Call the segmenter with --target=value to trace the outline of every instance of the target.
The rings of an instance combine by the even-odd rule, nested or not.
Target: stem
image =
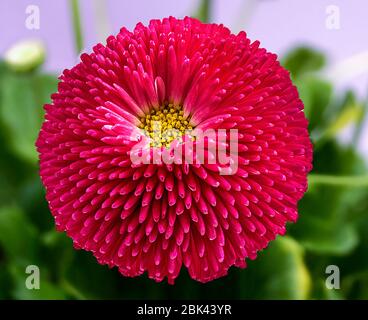
[[[320,174],[309,174],[308,178],[308,182],[311,184],[320,184],[325,185],[340,186],[359,187],[368,186],[368,175],[356,176],[339,176]]]
[[[200,6],[196,15],[194,16],[203,22],[206,23],[210,22],[211,16],[210,18],[211,12],[211,4],[212,0],[202,0]]]
[[[72,15],[73,29],[74,31],[75,45],[78,56],[80,54],[83,48],[84,44],[82,32],[81,19],[79,5],[79,0],[70,0],[71,11]]]

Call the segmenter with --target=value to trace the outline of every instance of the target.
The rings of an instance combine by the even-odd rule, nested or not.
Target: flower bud
[[[28,72],[37,68],[44,62],[45,58],[45,48],[42,42],[38,40],[25,40],[17,43],[10,47],[5,53],[4,60],[7,65],[11,70],[19,72]]]

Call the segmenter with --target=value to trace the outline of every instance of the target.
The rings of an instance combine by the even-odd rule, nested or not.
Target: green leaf
[[[303,47],[298,47],[292,50],[288,53],[285,56],[282,60],[282,63],[285,68],[290,71],[293,78],[295,79],[310,72],[317,71],[321,69],[325,66],[326,60],[324,54],[310,47],[301,46]]]
[[[34,263],[37,258],[37,251],[39,247],[36,230],[27,218],[23,211],[18,206],[9,206],[0,208],[0,243],[1,247],[4,251],[6,256],[9,260],[16,261],[23,266]]]
[[[54,227],[54,219],[49,209],[47,202],[45,198],[45,191],[43,187],[35,167],[33,170],[29,172],[29,177],[23,178],[20,185],[17,189],[17,202],[24,210],[27,215],[29,220],[31,220],[33,225],[41,232],[45,232],[49,230]]]
[[[348,125],[352,123],[355,123],[361,118],[363,109],[361,105],[357,104],[353,105],[351,105],[345,108],[338,116],[335,120],[328,128],[326,131],[326,134],[328,138],[336,136],[338,133]]]
[[[16,299],[57,299],[65,298],[66,294],[59,288],[49,280],[50,272],[47,266],[43,262],[41,257],[45,252],[39,239],[39,235],[36,229],[29,220],[25,213],[18,207],[14,205],[0,208],[0,249],[4,251],[5,256],[4,267],[6,274],[8,274],[12,284],[11,289],[6,290]],[[28,265],[35,265],[40,268],[41,278],[40,284],[41,290],[30,290],[26,288],[25,283],[28,276],[25,271]],[[48,255],[42,257],[49,261]],[[0,288],[2,282],[0,278]]]
[[[4,128],[0,124],[0,146],[1,144],[0,153],[0,203],[6,203],[10,201],[17,201],[18,199],[17,191],[19,187],[22,182],[22,179],[28,175],[29,169],[26,164],[15,156],[9,149],[7,145],[7,140],[4,135]],[[1,82],[7,71],[4,64],[0,60],[0,87],[1,89]],[[0,88],[0,101],[1,101],[2,93]]]
[[[13,151],[17,155],[31,163],[36,164],[38,157],[34,146],[43,118],[43,105],[50,101],[50,94],[56,90],[57,80],[54,76],[33,74],[19,74],[8,72],[2,76],[0,87],[0,119],[6,131],[6,140]]]
[[[362,110],[362,111],[360,116],[355,127],[353,138],[353,144],[357,145],[362,136],[368,114],[368,99],[364,99],[366,100],[362,103],[361,102]]]
[[[350,253],[357,246],[359,239],[358,234],[352,219],[352,212],[351,207],[355,206],[360,197],[359,196],[360,192],[358,188],[354,190],[343,186],[318,185],[314,185],[306,194],[299,204],[299,218],[298,222],[290,227],[290,234],[302,244],[305,248],[314,253],[328,255],[345,255]],[[314,160],[314,172],[338,175],[351,175],[362,174],[366,170],[361,158],[352,148],[343,148],[335,143],[329,142],[321,149],[315,152]]]
[[[350,252],[358,243],[358,239],[356,231],[351,224],[345,224],[343,220],[337,219],[334,217],[330,218],[325,216],[320,218],[309,217],[305,219],[300,219],[300,228],[304,229],[301,235],[294,233],[294,234],[305,248],[316,253],[323,254],[327,254],[342,255]],[[311,211],[303,213],[308,215]]]
[[[332,85],[328,82],[324,80],[317,78],[313,76],[308,76],[296,80],[295,83],[298,89],[300,97],[304,104],[304,109],[306,116],[309,121],[309,128],[311,131],[318,127],[323,127],[326,122],[325,115],[327,109],[332,100]]]
[[[27,171],[28,167],[11,153],[7,150],[5,142],[0,131],[0,146],[1,144],[0,153],[0,203],[6,203],[10,201],[14,201],[18,200],[17,191],[23,179],[28,173]]]
[[[364,104],[358,101],[355,96],[352,92],[348,91],[345,95],[344,99],[335,103],[329,105],[324,114],[324,118],[325,119],[321,120],[320,131],[317,136],[315,143],[315,149],[319,148],[327,141],[334,138],[344,129],[350,125],[354,124],[359,124],[362,120],[364,116],[364,112],[365,108]],[[356,142],[359,135],[359,129],[357,128],[354,133],[354,138]]]
[[[307,299],[309,295],[311,284],[310,276],[303,259],[304,254],[303,249],[296,241],[289,237],[278,237],[266,250],[260,253],[258,258],[254,261],[249,262],[247,269],[243,270],[240,275],[241,298],[246,299]]]

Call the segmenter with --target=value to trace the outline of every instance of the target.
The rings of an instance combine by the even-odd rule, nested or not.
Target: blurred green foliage
[[[202,0],[200,3],[200,4],[194,17],[204,22],[210,22],[210,21],[212,2],[211,0]]]
[[[133,279],[122,277],[116,269],[111,270],[98,264],[91,253],[75,250],[70,239],[54,230],[53,220],[44,197],[44,192],[38,176],[37,156],[34,145],[43,117],[42,104],[49,102],[49,95],[56,90],[57,77],[36,71],[24,74],[12,72],[0,62],[0,269],[0,299],[88,299],[189,298],[310,299],[368,299],[368,215],[368,188],[318,183],[311,183],[307,193],[300,203],[300,217],[298,223],[288,226],[288,235],[277,239],[253,261],[249,261],[246,270],[231,269],[228,276],[203,285],[191,280],[184,268],[174,287],[164,283],[156,283],[145,276]],[[286,55],[282,62],[290,71],[305,104],[305,108],[315,146],[313,174],[353,176],[367,174],[367,169],[353,142],[343,145],[337,139],[338,133],[347,125],[354,124],[358,133],[365,104],[356,98],[352,92],[336,93],[331,83],[317,76],[316,72],[322,69],[326,60],[323,54],[309,48],[297,48]],[[25,286],[26,275],[25,270],[27,265],[38,265],[41,271],[41,290],[27,290]],[[332,264],[339,266],[342,278],[340,290],[330,290],[325,287],[326,267]]]

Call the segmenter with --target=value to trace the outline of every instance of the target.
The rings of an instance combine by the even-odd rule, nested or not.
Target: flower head
[[[297,203],[307,189],[307,173],[311,170],[312,150],[302,103],[288,73],[279,63],[276,56],[259,47],[259,41],[251,42],[243,31],[235,36],[223,25],[205,24],[189,17],[179,20],[171,17],[161,20],[152,20],[147,27],[139,23],[132,33],[123,27],[119,34],[108,38],[106,46],[98,43],[91,54],[82,54],[80,63],[70,70],[65,70],[60,78],[58,92],[52,95],[52,103],[45,106],[46,115],[37,143],[40,159],[40,174],[46,189],[46,196],[58,230],[65,231],[73,240],[76,247],[91,251],[100,263],[118,267],[122,275],[134,277],[148,271],[148,277],[160,281],[166,277],[171,284],[185,265],[192,278],[204,282],[223,276],[231,266],[245,267],[245,258],[255,259],[258,252],[279,234],[284,234],[286,223],[297,219]],[[205,152],[202,161],[162,162],[133,161],[132,155],[142,155],[146,150],[149,157],[173,152],[174,147],[190,146],[190,154],[198,160],[198,145],[205,140]],[[225,171],[226,163],[212,160],[219,148],[230,146],[232,139],[229,130],[235,130],[236,151],[229,156],[229,163],[237,165]],[[202,138],[198,133],[211,129],[215,136]],[[144,146],[136,151],[137,145]]]

